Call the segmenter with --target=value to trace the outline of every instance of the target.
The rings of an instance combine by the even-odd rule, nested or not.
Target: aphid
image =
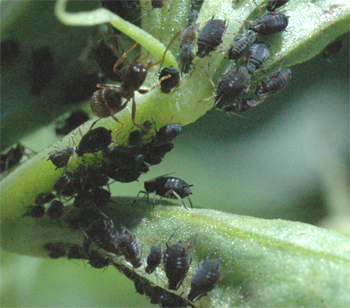
[[[97,84],[100,80],[97,73],[93,71],[93,73],[75,77],[70,83],[65,86],[63,95],[62,100],[65,105],[69,105],[81,102],[89,99],[94,92]]]
[[[219,278],[220,272],[220,260],[217,258],[209,260],[206,259],[199,264],[194,273],[192,278],[190,291],[188,295],[188,299],[193,302],[198,300],[202,297],[208,295],[206,294],[213,289]]]
[[[150,274],[154,272],[156,268],[160,265],[163,253],[162,255],[162,252],[161,245],[155,245],[157,246],[152,246],[148,255],[147,260],[147,266],[145,270],[147,274]]]
[[[169,290],[177,290],[180,286],[187,274],[191,260],[189,258],[187,250],[180,240],[175,244],[169,246],[168,243],[171,237],[166,243],[167,248],[164,253],[164,266],[165,272],[169,282]]]
[[[59,176],[54,185],[54,189],[57,193],[57,195],[70,196],[77,192],[76,185],[73,174],[70,172],[65,172]]]
[[[268,47],[262,42],[258,42],[253,44],[250,48],[249,53],[250,53],[247,62],[247,67],[249,74],[254,74],[262,65],[267,59],[270,55]]]
[[[54,219],[60,219],[62,216],[64,212],[64,206],[62,202],[58,200],[53,200],[47,210],[47,214],[49,218]]]
[[[327,59],[334,54],[339,53],[343,46],[343,42],[341,40],[337,40],[328,45],[322,53],[322,56],[326,59]]]
[[[129,133],[128,142],[130,147],[134,147],[139,146],[142,142],[142,134],[140,130],[134,130]]]
[[[255,31],[249,30],[241,34],[236,37],[230,46],[228,53],[228,59],[237,61],[240,57],[241,58],[244,53],[250,48],[251,44],[255,41],[256,37]]]
[[[96,187],[98,188],[89,189],[86,194],[87,198],[88,198],[99,208],[101,208],[108,204],[111,200],[111,193],[107,190],[100,187]]]
[[[158,145],[151,143],[147,145],[148,152],[143,161],[151,165],[156,165],[160,163],[164,157],[166,153],[170,152],[173,148],[175,144],[168,142],[170,143],[166,143],[159,145]]]
[[[63,243],[48,243],[43,246],[43,248],[48,251],[49,251],[49,257],[54,259],[66,256],[66,251]]]
[[[78,147],[76,148],[76,152],[78,156],[82,156],[87,153],[95,153],[108,147],[112,140],[112,136],[111,135],[112,131],[107,129],[103,127],[99,127],[88,131],[82,138],[79,143]]]
[[[185,208],[187,208],[183,200],[185,198],[192,194],[190,187],[194,185],[189,185],[185,182],[178,178],[161,176],[154,179],[144,182],[144,186],[147,195],[150,193],[154,193],[154,200],[156,195],[167,198],[180,200]],[[192,208],[192,203],[190,199],[189,200]]]
[[[181,72],[186,73],[188,73],[190,70],[191,65],[192,67],[193,58],[194,60],[194,55],[192,51],[193,46],[191,44],[187,43],[183,45],[180,52],[179,60],[180,68]]]
[[[119,58],[115,51],[102,40],[100,40],[92,49],[94,53],[94,58],[99,68],[100,74],[101,75],[110,79],[114,81],[120,82],[121,80],[119,75],[113,71],[113,67],[115,63],[119,60]]]
[[[51,80],[54,73],[55,67],[55,62],[53,53],[48,47],[44,47],[33,51],[28,67],[28,72],[29,84],[31,88],[31,93],[37,95],[44,89]]]
[[[88,257],[86,253],[83,248],[78,245],[73,245],[68,248],[67,258],[70,259],[88,259]]]
[[[153,141],[153,143],[159,145],[171,142],[173,140],[181,133],[181,124],[179,123],[175,123],[169,124],[169,122],[165,125],[160,128],[156,133],[156,135]]]
[[[108,158],[113,165],[120,168],[127,169],[135,169],[144,161],[145,155],[144,151],[141,148],[137,147],[115,146],[111,146],[103,152],[104,157]]]
[[[110,253],[113,253],[120,256],[119,241],[119,234],[115,228],[112,220],[104,217],[105,218],[99,218],[94,220],[86,231],[86,233],[91,240],[96,243],[96,245]]]
[[[105,257],[97,251],[93,251],[95,250],[91,251],[90,252],[88,256],[89,264],[94,268],[98,268],[98,269],[102,268],[106,268],[109,264],[109,258],[107,257]]]
[[[41,193],[37,195],[35,200],[35,204],[40,205],[44,205],[42,204],[48,203],[54,199],[55,197],[56,196],[52,193]]]
[[[225,20],[218,19],[214,19],[214,15],[211,20],[207,22],[205,26],[201,30],[198,36],[197,42],[198,48],[196,55],[202,58],[206,56],[211,52],[215,50],[222,42],[222,38],[227,28]]]
[[[193,44],[196,36],[196,28],[195,24],[191,24],[187,26],[182,35],[180,45],[180,49],[186,44]]]
[[[125,169],[117,167],[112,164],[110,164],[107,170],[107,175],[112,179],[119,182],[125,183],[129,183],[135,181],[140,177],[142,172],[146,172],[149,170],[145,171],[141,171],[138,167],[138,169]]]
[[[188,22],[187,26],[192,25],[194,25],[196,23],[198,16],[199,12],[196,10],[195,9],[191,10],[191,11],[188,18]]]
[[[29,208],[28,212],[24,214],[24,216],[28,216],[34,218],[40,218],[44,216],[45,212],[45,207],[42,205],[30,205]]]
[[[15,148],[11,148],[9,151],[4,154],[0,154],[1,162],[0,164],[1,172],[6,171],[19,163],[25,152],[25,148],[21,143],[17,143],[16,147]]]
[[[123,228],[123,232],[119,239],[119,248],[126,260],[132,264],[134,268],[139,268],[142,264],[141,257],[141,253],[134,235],[131,231],[124,227]]]
[[[269,75],[267,77],[266,81],[263,81],[261,87],[256,89],[256,93],[259,98],[265,98],[269,96],[277,93],[285,88],[291,78],[291,70],[288,68],[282,68],[282,63],[280,67],[277,71],[276,71]]]
[[[0,50],[1,58],[0,56],[1,62],[1,66],[5,65],[16,58],[18,55],[20,50],[19,49],[19,43],[17,40],[11,39],[7,39],[3,41],[1,41],[0,46]]]
[[[70,116],[62,123],[59,124],[61,125],[57,125],[55,130],[57,135],[66,135],[70,132],[84,123],[89,120],[89,117],[87,113],[81,110],[77,110],[73,112],[72,112]]]
[[[271,12],[274,12],[276,9],[281,7],[286,4],[289,0],[269,0],[271,1],[267,4],[266,9]]]
[[[249,110],[257,106],[262,102],[252,98],[243,98],[235,101],[232,105],[228,105],[222,108],[222,110],[231,113],[244,112]]]
[[[159,77],[159,80],[166,76],[169,76],[169,78],[162,81],[161,84],[161,92],[168,94],[170,93],[173,88],[177,87],[180,81],[180,74],[178,70],[172,66],[171,66],[161,70]]]
[[[270,35],[278,33],[284,31],[288,25],[288,18],[290,18],[282,13],[276,12],[272,12],[274,13],[266,13],[259,17],[253,22],[249,25],[249,29],[261,35]]]
[[[49,158],[47,159],[49,160],[57,167],[56,169],[64,167],[66,167],[71,157],[73,156],[74,152],[74,148],[69,146],[65,147],[62,147],[57,150],[52,151],[48,153]]]
[[[246,67],[237,67],[239,68],[234,68],[224,75],[218,86],[216,93],[215,104],[216,108],[222,108],[225,106],[233,104],[236,99],[245,91],[246,91],[249,86],[250,82],[250,76]]]

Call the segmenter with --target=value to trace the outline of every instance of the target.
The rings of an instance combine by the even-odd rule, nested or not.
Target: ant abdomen
[[[106,118],[111,116],[118,112],[122,105],[122,99],[120,93],[116,89],[112,88],[106,88],[95,91],[91,98],[90,105],[91,109],[97,117],[102,118]]]

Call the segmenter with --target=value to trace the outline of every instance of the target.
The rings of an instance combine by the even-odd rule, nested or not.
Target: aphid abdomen
[[[160,265],[162,257],[162,252],[161,245],[156,245],[151,248],[147,258],[147,266],[145,270],[147,274],[150,274],[154,272],[156,268]]]
[[[267,59],[270,55],[268,47],[262,42],[257,42],[252,45],[250,49],[250,54],[247,61],[247,67],[248,71],[250,74],[254,74],[262,65]]]
[[[228,59],[237,61],[249,48],[256,38],[256,35],[254,31],[250,30],[248,30],[242,34],[237,36],[232,43],[229,49],[228,54]]]
[[[259,17],[252,23],[249,25],[249,29],[252,30],[261,35],[270,35],[278,33],[284,31],[288,25],[288,18],[290,18],[282,13],[274,12],[276,13],[266,13]]]
[[[76,153],[80,156],[84,155],[86,153],[93,153],[106,149],[111,142],[112,139],[111,134],[112,131],[107,129],[103,127],[99,127],[89,131],[82,137],[76,150]]]
[[[279,70],[274,72],[270,75],[267,78],[267,79],[260,88],[257,89],[256,93],[260,98],[264,98],[277,93],[284,89],[288,83],[291,78],[291,70],[288,68],[280,68]]]

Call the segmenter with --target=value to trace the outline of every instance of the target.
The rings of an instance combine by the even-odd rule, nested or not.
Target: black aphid
[[[112,138],[111,134],[112,132],[111,130],[107,130],[107,129],[103,127],[99,127],[88,131],[82,138],[79,143],[78,147],[76,148],[76,152],[78,156],[81,156],[87,153],[94,153],[107,148],[111,142]]]
[[[33,52],[29,62],[28,69],[28,74],[29,84],[31,88],[31,92],[36,95],[40,93],[47,85],[51,80],[55,70],[55,62],[53,53],[48,47],[44,47],[33,51]]]
[[[162,8],[164,5],[163,1],[165,0],[151,0],[151,4],[153,8]]]
[[[58,200],[53,200],[48,208],[46,214],[47,212],[48,217],[52,219],[60,219],[62,216],[64,212],[64,206],[62,202]]]
[[[156,133],[156,135],[153,141],[153,143],[159,145],[171,142],[173,140],[181,133],[181,124],[179,123],[175,123],[169,124],[169,122],[165,125],[160,128]]]
[[[132,264],[134,268],[139,268],[142,264],[141,257],[141,253],[135,237],[133,233],[131,231],[124,227],[123,229],[123,233],[121,235],[119,239],[119,248],[121,252],[124,256],[126,260]]]
[[[55,130],[57,135],[66,135],[70,132],[84,123],[89,120],[89,117],[87,113],[81,110],[77,110],[71,113],[71,114],[64,122],[57,125]],[[90,97],[90,96],[91,95],[87,96]]]
[[[44,205],[42,204],[48,203],[54,199],[55,197],[56,196],[52,193],[41,193],[37,195],[36,194],[35,203],[35,204],[40,205]]]
[[[177,290],[180,286],[186,276],[189,269],[190,261],[187,250],[180,240],[177,243],[170,246],[168,244],[170,237],[166,244],[167,248],[164,253],[164,266],[165,272],[169,282],[169,290]]]
[[[72,173],[70,172],[65,172],[59,176],[54,185],[54,189],[57,193],[57,195],[70,196],[71,196],[79,190],[80,186],[76,188],[76,182],[73,180],[75,179]]]
[[[74,148],[69,146],[65,147],[62,147],[57,150],[52,151],[48,153],[48,160],[52,160],[50,161],[58,168],[66,167],[71,157],[73,156],[74,152]]]
[[[255,99],[251,98],[247,97],[249,98],[244,98],[236,100],[232,105],[229,105],[222,108],[222,110],[227,112],[230,113],[244,112],[249,110],[259,105],[262,101],[259,101]]]
[[[286,4],[289,0],[270,0],[267,6],[266,7],[267,10],[271,12],[274,12],[276,9],[281,7]]]
[[[88,236],[96,245],[110,253],[113,253],[120,256],[119,243],[119,234],[115,228],[112,220],[105,218],[99,218],[91,222],[90,227],[85,231]]]
[[[98,269],[102,268],[106,268],[109,264],[109,258],[107,257],[105,257],[97,251],[93,250],[89,252],[88,258],[89,262],[88,263],[94,268],[98,268]]]
[[[180,52],[179,63],[181,72],[186,73],[188,73],[189,72],[192,65],[193,59],[194,59],[194,55],[192,51],[193,47],[192,44],[187,43],[183,45]]]
[[[250,82],[250,76],[246,67],[240,67],[232,69],[224,75],[219,84],[216,92],[215,105],[218,108],[222,108],[225,106],[233,104],[236,99],[242,94],[246,91],[249,86]]]
[[[214,15],[213,18],[209,21],[206,24],[201,30],[198,36],[197,42],[198,48],[196,55],[202,58],[206,56],[211,52],[215,50],[222,42],[222,38],[227,28],[225,20],[218,19],[214,19]]]
[[[343,47],[343,42],[340,40],[336,40],[330,44],[323,50],[322,55],[325,59],[327,59],[334,54],[338,53]]]
[[[236,37],[230,46],[228,53],[228,59],[237,61],[238,59],[242,57],[245,52],[250,48],[251,44],[255,41],[256,37],[255,31],[249,30],[241,34]]]
[[[273,13],[266,13],[259,17],[252,23],[249,25],[249,29],[252,30],[261,35],[270,35],[278,33],[284,31],[288,25],[288,19],[289,17],[283,14],[284,13],[275,12]]]
[[[163,253],[162,252],[161,245],[155,245],[157,246],[152,246],[148,255],[147,260],[147,266],[145,270],[147,274],[150,274],[154,272],[156,268],[160,265]]]
[[[31,205],[30,204],[29,209],[24,215],[24,216],[28,216],[34,218],[40,218],[44,216],[45,214],[45,207],[42,205]]]
[[[177,199],[181,201],[185,208],[187,208],[183,200],[185,198],[192,194],[190,187],[193,185],[189,185],[181,179],[174,177],[169,177],[161,176],[154,179],[145,182],[144,185],[147,194],[152,193],[159,196],[168,198],[173,199]],[[189,200],[192,208],[192,203],[190,199]]]
[[[140,130],[134,130],[130,132],[128,139],[129,145],[130,147],[134,147],[139,146],[142,142],[142,140],[143,136]]]
[[[168,142],[170,143],[166,143],[159,145],[158,145],[151,143],[145,146],[147,147],[148,151],[143,161],[150,165],[155,165],[160,164],[166,153],[170,152],[173,148],[175,144]]]
[[[161,70],[159,77],[159,80],[166,76],[170,76],[169,78],[162,81],[161,84],[161,92],[168,94],[172,91],[171,90],[178,86],[178,85],[180,81],[180,74],[178,70],[172,66],[171,66]]]
[[[0,56],[1,62],[1,66],[8,64],[8,63],[16,58],[19,54],[20,49],[19,48],[19,43],[17,40],[11,39],[7,39],[3,41],[1,41],[0,46],[0,50],[1,58]]]
[[[19,163],[23,156],[25,152],[25,148],[21,143],[17,143],[16,147],[10,148],[6,153],[2,154],[0,154],[0,170],[1,172],[6,171]]]
[[[60,243],[48,243],[44,245],[43,248],[49,252],[49,257],[54,259],[66,256],[66,252],[64,244]]]
[[[250,47],[248,60],[247,61],[247,67],[248,71],[250,74],[254,74],[262,65],[267,59],[269,57],[270,53],[268,48],[266,44],[262,42],[259,42],[255,43]]]
[[[282,64],[279,69],[271,74],[267,76],[266,80],[262,82],[262,85],[256,91],[257,96],[260,98],[264,98],[274,94],[281,91],[282,90],[286,87],[291,78],[291,70],[288,68],[282,68]]]
[[[190,291],[188,295],[188,299],[193,302],[198,300],[212,290],[217,282],[219,278],[220,272],[220,260],[217,258],[209,260],[206,259],[199,264],[194,273],[192,278]]]
[[[68,248],[67,258],[70,259],[88,259],[88,256],[86,252],[83,248],[78,245],[73,245]]]
[[[137,147],[115,146],[109,146],[103,153],[104,157],[108,158],[110,161],[110,163],[117,167],[125,169],[134,169],[138,167],[144,160],[146,154],[144,148]]]

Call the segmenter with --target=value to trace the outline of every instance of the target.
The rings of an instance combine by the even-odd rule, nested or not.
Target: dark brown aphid
[[[67,258],[70,259],[88,259],[88,255],[86,253],[83,248],[78,245],[73,245],[68,248]]]
[[[57,150],[52,151],[48,153],[49,158],[47,159],[50,160],[57,168],[55,169],[66,167],[71,157],[72,157],[74,153],[74,149],[75,148],[67,146],[69,147],[62,147]]]
[[[188,22],[187,26],[191,25],[195,25],[196,21],[197,21],[199,12],[196,10],[195,9],[191,10],[191,11],[188,18]]]
[[[43,246],[43,248],[48,251],[49,251],[49,257],[54,259],[66,256],[66,251],[64,245],[65,244],[57,243],[48,243]]]
[[[135,181],[141,176],[142,172],[146,172],[149,170],[145,171],[141,171],[139,168],[135,169],[126,169],[120,168],[111,164],[110,164],[107,170],[107,175],[112,179],[119,182],[125,183],[129,183]]]
[[[132,264],[134,268],[139,268],[142,264],[141,257],[141,253],[134,235],[131,231],[124,227],[123,228],[123,232],[120,237],[119,240],[119,248],[121,252],[124,256],[126,260]]]
[[[267,6],[266,7],[267,10],[271,12],[274,12],[276,9],[281,7],[286,4],[289,0],[270,0]]]
[[[15,59],[19,54],[19,43],[17,40],[11,39],[7,39],[3,41],[1,41],[0,46],[0,52],[1,58],[0,56],[1,62],[1,66],[3,66],[7,64],[11,61]]]
[[[53,53],[48,47],[44,47],[33,51],[28,67],[28,74],[29,84],[31,88],[31,93],[37,95],[44,89],[51,80],[55,70],[55,62]]]
[[[290,80],[291,78],[291,70],[288,68],[282,68],[282,64],[279,69],[271,74],[267,76],[267,77],[266,81],[263,81],[261,87],[256,89],[256,93],[259,98],[265,98],[269,96],[277,93],[284,89]]]
[[[190,261],[187,250],[180,240],[177,243],[170,246],[168,245],[169,239],[166,244],[167,248],[164,254],[164,267],[169,283],[169,290],[177,290],[182,283],[189,269]]]
[[[268,47],[262,42],[258,42],[253,44],[250,48],[249,53],[250,53],[247,62],[247,67],[248,71],[250,74],[254,74],[262,65],[267,59],[269,57],[270,53]]]
[[[227,28],[225,20],[218,19],[214,19],[214,15],[213,18],[208,22],[206,24],[201,30],[198,36],[197,42],[198,48],[196,55],[202,58],[206,56],[211,52],[215,50],[222,42],[222,38]]]
[[[6,171],[19,163],[23,156],[25,152],[25,148],[21,143],[17,143],[16,147],[12,148],[7,152],[3,154],[0,154],[1,161],[0,166],[1,172]]]
[[[64,212],[64,206],[62,202],[58,200],[53,200],[48,208],[46,214],[47,212],[48,217],[52,219],[60,219],[62,216]]]
[[[218,86],[216,93],[215,104],[216,108],[222,108],[225,106],[232,105],[238,97],[246,91],[249,86],[250,82],[250,76],[246,67],[237,67],[239,68],[234,68],[224,75]]]
[[[165,125],[160,128],[156,133],[156,135],[153,141],[153,143],[159,145],[171,142],[173,140],[181,133],[181,124],[179,123],[173,123],[169,124],[169,122]]]
[[[184,207],[187,208],[183,200],[185,198],[192,194],[190,187],[194,185],[189,185],[185,182],[178,178],[161,176],[154,179],[144,182],[144,186],[147,195],[150,193],[154,193],[154,199],[156,195],[167,198],[180,200]],[[192,203],[190,199],[189,200],[192,208]]]
[[[138,167],[144,160],[145,156],[144,150],[139,147],[114,146],[111,146],[103,152],[104,157],[108,158],[112,164],[119,168],[128,169],[134,169]]]
[[[193,64],[192,64],[194,57],[194,55],[192,51],[193,47],[192,44],[187,43],[182,46],[180,53],[179,61],[180,67],[181,72],[186,73],[188,73],[189,72],[191,67]]]
[[[129,145],[130,147],[134,147],[139,146],[142,142],[142,140],[143,136],[140,130],[134,130],[130,132],[128,139]]]
[[[100,80],[97,73],[95,72],[93,73],[75,77],[70,83],[66,85],[64,90],[63,97],[63,102],[65,105],[69,105],[81,102],[89,99],[94,92],[97,84]]]
[[[89,189],[86,193],[86,197],[90,199],[91,201],[96,207],[101,208],[108,204],[110,201],[111,203],[111,192],[110,192],[107,190],[100,187],[96,187],[98,188]]]
[[[77,192],[76,186],[75,179],[72,173],[70,172],[65,172],[59,176],[54,185],[54,190],[56,191],[57,195],[70,196],[71,196]]]
[[[71,114],[64,122],[57,125],[55,130],[57,135],[66,135],[70,132],[84,123],[89,120],[89,117],[87,113],[81,110],[77,110],[71,113]],[[91,95],[87,96],[90,97],[90,96]]]
[[[44,216],[45,214],[45,207],[42,205],[30,205],[29,208],[28,212],[24,214],[24,216],[28,216],[34,218],[40,218]]]
[[[89,264],[94,268],[99,268],[97,269],[109,267],[108,266],[109,264],[109,258],[107,257],[105,257],[97,251],[93,251],[95,250],[91,251],[90,252],[88,256]]]
[[[252,23],[249,25],[249,29],[261,35],[270,35],[278,33],[284,31],[288,25],[288,18],[290,18],[282,13],[276,12],[275,12],[273,13],[266,13],[259,17]]]
[[[236,100],[232,105],[230,105],[226,106],[221,109],[229,113],[233,113],[244,112],[249,110],[257,106],[262,102],[252,98],[244,98]]]
[[[78,156],[82,156],[87,153],[95,153],[108,147],[112,140],[112,136],[111,135],[112,131],[107,129],[103,127],[99,127],[88,131],[82,138],[79,143],[78,147],[76,148],[76,152]]]
[[[86,231],[86,233],[91,240],[96,243],[96,245],[110,253],[113,253],[120,256],[119,241],[119,234],[115,228],[112,220],[105,218],[98,218],[92,222],[90,226]]]
[[[159,79],[160,81],[163,77],[168,76],[169,78],[161,82],[161,92],[168,94],[172,91],[171,90],[178,86],[178,85],[180,81],[180,74],[178,70],[172,66],[171,66],[161,70],[159,77]]]
[[[48,203],[54,199],[55,197],[56,196],[52,193],[41,193],[37,195],[35,200],[35,204],[40,205],[44,205],[42,204]]]
[[[255,31],[249,30],[241,34],[236,37],[230,46],[228,53],[228,59],[237,61],[240,57],[241,58],[244,53],[250,48],[251,44],[255,41],[256,37]]]
[[[188,299],[193,302],[198,300],[202,297],[208,295],[206,294],[213,289],[219,278],[220,272],[220,260],[217,258],[209,260],[206,259],[199,264],[193,275],[192,279],[190,292],[188,295]]]
[[[343,42],[341,40],[337,40],[328,45],[322,53],[322,56],[326,59],[327,59],[331,56],[337,53],[341,50],[343,46]]]
[[[180,49],[186,44],[190,44],[193,45],[196,37],[196,28],[195,24],[189,24],[184,31],[181,38]]]
[[[150,274],[154,272],[159,265],[160,265],[163,253],[162,252],[161,245],[155,245],[157,246],[152,246],[148,255],[147,260],[147,266],[145,270],[147,274]]]
[[[165,154],[169,152],[173,149],[174,145],[175,144],[168,142],[170,143],[166,143],[159,145],[158,145],[151,143],[147,145],[148,152],[145,157],[144,160],[147,164],[154,165],[160,164],[163,158],[164,158]]]

